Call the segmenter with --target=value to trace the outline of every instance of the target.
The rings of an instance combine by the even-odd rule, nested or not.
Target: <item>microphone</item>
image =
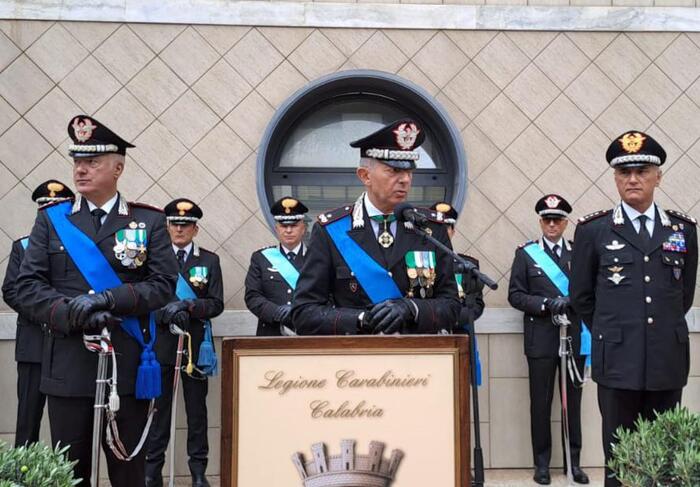
[[[414,206],[409,203],[405,202],[396,206],[394,210],[394,214],[397,220],[398,221],[411,223],[418,227],[426,227],[428,224],[428,219],[422,214],[418,212]]]

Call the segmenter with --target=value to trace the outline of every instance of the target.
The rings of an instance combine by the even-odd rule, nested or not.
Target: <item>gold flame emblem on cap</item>
[[[436,211],[440,212],[441,213],[446,213],[450,211],[451,210],[451,206],[449,204],[445,203],[438,203],[440,204],[436,205]]]
[[[290,214],[292,209],[296,207],[298,203],[298,201],[292,198],[284,198],[286,199],[282,200],[281,204],[285,210],[285,214]]]
[[[187,211],[191,210],[193,208],[193,204],[187,201],[182,201],[177,203],[176,207],[180,216],[184,216],[185,215]]]
[[[63,190],[64,189],[64,185],[60,183],[54,182],[52,182],[47,185],[47,189],[49,190],[49,197],[55,197],[57,193]]]
[[[642,149],[646,137],[641,134],[637,132],[624,134],[619,140],[621,144],[623,149],[628,153],[636,153]]]

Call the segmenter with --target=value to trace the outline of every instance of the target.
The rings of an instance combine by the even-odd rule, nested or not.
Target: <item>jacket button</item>
[[[614,258],[613,260],[615,263],[619,262],[619,259],[618,258]]]
[[[289,294],[291,294],[292,291],[290,290],[292,289],[288,289],[287,292]]]
[[[651,325],[652,324],[654,323],[654,319],[652,317],[648,317],[647,319],[647,323]]]
[[[64,250],[64,246],[61,245],[59,248],[62,252]]]
[[[270,279],[274,279],[274,278],[271,274]]]
[[[645,299],[646,303],[650,303],[652,302],[652,298],[648,296]]]
[[[649,260],[649,256],[644,256],[644,262],[649,262],[650,258]]]
[[[648,282],[652,281],[651,280],[650,276],[645,276],[644,279],[644,281],[648,283]]]
[[[289,301],[288,300],[287,305],[291,305],[291,302]]]
[[[602,340],[603,337],[602,334],[599,334],[598,337],[599,340]]]

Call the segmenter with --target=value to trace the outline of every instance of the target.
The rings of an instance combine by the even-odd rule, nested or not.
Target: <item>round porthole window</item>
[[[281,106],[269,124],[261,142],[257,161],[258,179],[258,193],[262,208],[268,208],[272,202],[285,195],[291,195],[308,205],[312,218],[323,210],[336,207],[356,199],[364,188],[354,174],[359,160],[358,150],[349,147],[349,142],[362,137],[399,118],[410,117],[420,121],[426,133],[426,140],[420,148],[420,159],[414,175],[409,201],[415,205],[428,206],[439,200],[450,201],[460,209],[466,194],[467,180],[466,158],[459,132],[447,113],[432,96],[416,85],[400,77],[379,71],[352,70],[333,74],[313,81],[293,95]],[[273,225],[273,219],[267,214],[268,224]]]

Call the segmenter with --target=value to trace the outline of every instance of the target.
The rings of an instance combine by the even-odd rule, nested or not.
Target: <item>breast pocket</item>
[[[68,257],[64,247],[60,240],[54,239],[56,240],[49,240],[49,246],[47,251],[49,262],[50,274],[53,279],[63,279],[67,277],[67,267]]]
[[[629,286],[633,280],[632,277],[634,259],[631,253],[627,252],[612,252],[601,255],[600,262],[600,269],[599,273],[605,280],[607,287],[614,288],[622,286]]]
[[[685,259],[683,254],[675,252],[662,252],[661,256],[667,278],[667,281],[673,285],[682,284],[685,264]]]
[[[335,268],[336,279],[335,282],[335,290],[336,294],[350,296],[350,297],[359,295],[360,287],[358,282],[353,272],[347,266],[339,266]]]

